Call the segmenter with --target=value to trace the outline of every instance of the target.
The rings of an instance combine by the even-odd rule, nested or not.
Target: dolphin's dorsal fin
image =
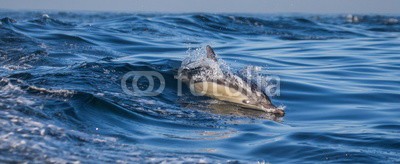
[[[212,50],[211,46],[208,45],[206,46],[207,58],[214,60],[212,61],[217,61],[216,56],[213,49]]]

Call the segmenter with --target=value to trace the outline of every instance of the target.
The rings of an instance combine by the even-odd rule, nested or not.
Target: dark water
[[[351,16],[341,15],[251,15],[229,14],[146,14],[114,13],[14,12],[1,11],[0,31],[0,162],[44,161],[61,163],[69,161],[89,162],[95,160],[102,162],[234,162],[309,163],[326,162],[399,163],[400,156],[400,16],[364,15]],[[197,103],[205,100],[200,97],[190,97],[190,106],[185,103],[188,98],[177,96],[177,82],[174,77],[189,48],[197,48],[208,44],[212,45],[217,53],[232,69],[237,70],[247,66],[259,66],[264,68],[262,73],[280,77],[280,96],[271,97],[274,104],[284,106],[287,114],[278,121],[244,115],[232,115],[209,112],[208,106],[200,107]],[[135,97],[123,92],[121,88],[121,77],[131,71],[158,71],[165,77],[166,85],[162,94],[154,97]]]

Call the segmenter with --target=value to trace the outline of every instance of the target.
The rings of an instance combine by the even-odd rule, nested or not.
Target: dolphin
[[[206,53],[208,61],[205,61],[203,65],[192,68],[190,67],[180,67],[179,72],[178,79],[185,83],[189,86],[191,90],[198,94],[213,98],[219,100],[232,103],[244,108],[258,110],[274,114],[278,116],[282,116],[285,114],[284,110],[276,107],[272,103],[269,97],[262,91],[260,87],[253,83],[244,81],[242,78],[230,72],[221,72],[221,69],[219,67],[218,60],[214,51],[208,44],[206,47]]]

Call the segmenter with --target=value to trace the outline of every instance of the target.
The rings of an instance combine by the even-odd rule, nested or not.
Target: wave
[[[377,16],[364,15],[358,16],[350,15],[351,19],[357,18],[357,21],[353,21],[349,23],[349,16],[328,16],[310,15],[300,16],[278,17],[266,15],[248,15],[226,14],[221,15],[211,14],[182,14],[184,15],[168,14],[164,15],[158,14],[128,14],[112,15],[109,17],[105,17],[100,14],[82,14],[82,17],[88,17],[91,21],[83,20],[75,15],[60,13],[42,14],[39,19],[30,20],[27,22],[20,22],[8,17],[2,19],[3,24],[12,24],[15,26],[24,26],[24,29],[32,28],[47,29],[51,28],[74,29],[85,27],[97,30],[118,33],[132,33],[144,36],[175,37],[184,37],[201,36],[206,36],[212,38],[219,38],[230,39],[255,36],[260,37],[273,37],[285,40],[313,40],[340,39],[356,37],[364,37],[370,35],[368,31],[389,31],[394,32],[399,30],[399,17]],[[362,28],[357,28],[361,25]]]

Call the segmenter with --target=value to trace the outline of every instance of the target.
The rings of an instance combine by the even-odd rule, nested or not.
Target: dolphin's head
[[[285,113],[284,110],[279,108],[272,104],[272,103],[269,97],[264,93],[258,91],[255,91],[247,93],[247,99],[242,100],[241,106],[248,108],[260,110],[271,113],[273,113],[279,116],[284,116]]]
[[[227,96],[219,99],[223,99],[227,101],[233,102],[243,107],[252,109],[261,110],[266,112],[273,113],[279,116],[283,116],[284,114],[284,110],[280,109],[273,105],[269,97],[259,88],[255,85],[249,84],[250,85],[242,86],[227,86],[225,87],[232,88],[240,93],[239,96]],[[216,62],[218,61],[215,54],[213,49],[208,45],[206,46],[207,58],[208,58]]]

